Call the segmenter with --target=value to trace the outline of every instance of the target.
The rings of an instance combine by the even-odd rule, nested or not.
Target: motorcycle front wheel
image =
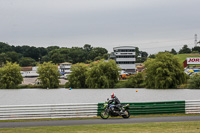
[[[100,115],[102,119],[108,119],[109,117],[109,112],[108,112],[104,110],[100,112],[102,113]]]
[[[130,117],[130,112],[127,110],[125,110],[123,115],[122,116],[122,117],[127,119],[128,118]]]

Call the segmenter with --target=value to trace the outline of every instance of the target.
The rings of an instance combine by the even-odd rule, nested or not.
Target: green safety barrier
[[[127,104],[131,105],[128,107],[130,108],[129,110],[131,115],[140,115],[157,114],[164,114],[181,113],[185,113],[185,101],[164,101],[162,102],[145,102],[123,103],[120,104]],[[100,116],[100,113],[103,109],[103,104],[105,103],[98,103],[98,107],[97,116]]]

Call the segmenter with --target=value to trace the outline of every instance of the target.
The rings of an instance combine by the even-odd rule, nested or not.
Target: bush
[[[195,89],[200,89],[200,73],[194,73],[194,75],[193,73],[188,81],[188,85],[189,83],[188,88]]]
[[[86,73],[88,69],[88,65],[87,67],[86,65],[82,63],[78,63],[74,65],[72,65],[71,70],[72,71],[70,75],[67,77],[69,82],[68,84],[68,81],[65,85],[67,89],[69,87],[78,88],[87,88],[87,86],[85,82],[86,82]]]
[[[144,88],[145,87],[144,78],[144,74],[141,72],[139,72],[139,73],[135,75],[131,75],[127,80],[123,80],[119,82],[115,85],[115,88]]]
[[[58,88],[59,86],[59,76],[61,75],[58,70],[58,67],[50,62],[46,63],[48,62],[44,62],[43,64],[39,65],[37,72],[39,75],[38,79],[41,81],[41,86],[42,84],[43,88]]]
[[[86,85],[90,88],[113,88],[118,81],[118,80],[120,77],[119,73],[120,69],[117,65],[114,60],[112,60],[106,61],[102,60],[97,63],[91,63],[90,65],[90,69],[88,69],[87,74]]]
[[[16,88],[19,83],[20,85],[23,80],[23,78],[20,72],[21,69],[19,65],[15,63],[8,62],[3,66],[5,67],[0,68],[0,88],[7,89]]]
[[[141,72],[138,73],[138,74],[130,76],[130,77],[127,82],[126,85],[127,88],[143,88],[145,86],[144,81],[144,74]]]
[[[185,83],[187,78],[186,73],[185,75],[183,66],[175,56],[167,52],[161,52],[157,54],[155,59],[149,59],[144,63],[146,68],[145,71],[146,74],[145,79],[146,87],[149,88],[164,89],[171,88],[175,88],[179,85]]]
[[[115,84],[114,88],[127,88],[127,86],[126,85],[128,80],[123,80],[119,81],[119,82]]]

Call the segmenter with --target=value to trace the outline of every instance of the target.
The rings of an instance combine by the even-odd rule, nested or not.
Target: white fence
[[[96,103],[82,103],[78,104],[56,104],[30,105],[16,105],[0,106],[0,120],[22,119],[32,119],[59,118],[64,118],[83,117],[96,117],[97,115],[97,109],[98,107]]]
[[[198,100],[188,100],[190,101],[185,101],[185,113],[188,114],[196,114],[200,113],[200,101]]]
[[[32,105],[1,105],[0,108],[0,120],[4,120],[21,119],[40,119],[59,118],[64,118],[83,117],[96,117],[98,112],[98,104],[96,103],[81,103],[77,104],[71,103],[73,104],[52,104]],[[185,101],[185,113],[188,114],[195,114],[200,113],[200,100],[191,100],[189,101]]]

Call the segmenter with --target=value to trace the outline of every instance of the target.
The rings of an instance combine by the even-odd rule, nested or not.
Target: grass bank
[[[88,125],[68,126],[59,126],[41,127],[37,127],[17,128],[4,128],[0,129],[0,132],[3,133],[52,133],[50,132],[57,133],[95,133],[93,132],[101,133],[110,132],[121,133],[119,132],[128,133],[133,133],[131,132],[140,133],[187,133],[199,133],[200,131],[200,121],[197,121],[193,122],[178,122],[158,123],[149,123],[129,124],[116,124],[96,125]]]
[[[40,89],[45,89],[42,87],[42,85],[18,85],[16,89],[27,89],[27,88],[40,88]],[[59,85],[59,87],[58,88],[64,88],[65,87],[65,85]],[[55,89],[57,89],[56,87]],[[45,88],[46,89],[46,88]]]
[[[186,59],[188,57],[200,57],[200,54],[196,53],[193,53],[189,54],[179,54],[175,55],[180,61],[182,64]]]

